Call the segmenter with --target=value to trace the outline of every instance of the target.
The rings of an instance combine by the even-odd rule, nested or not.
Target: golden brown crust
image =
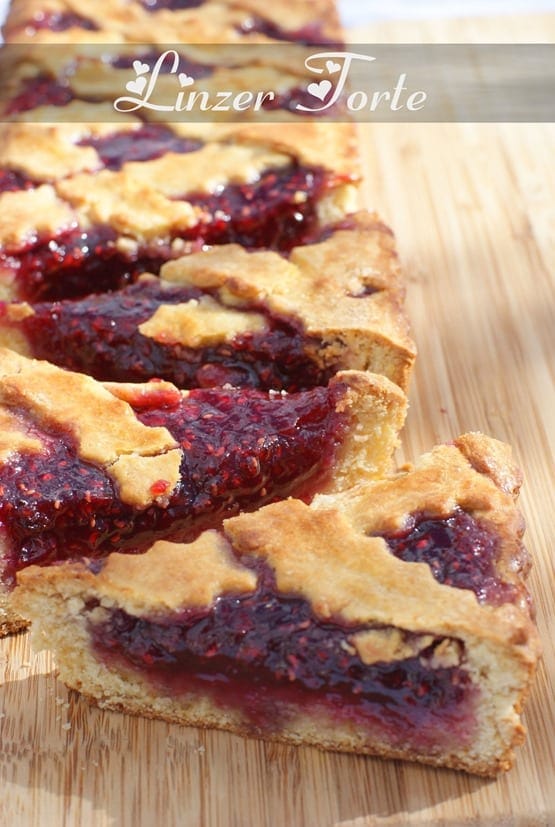
[[[515,620],[515,607],[507,606],[493,609],[478,604],[472,593],[458,590],[453,600],[452,589],[435,582],[427,565],[402,562],[387,552],[384,541],[370,534],[392,532],[406,524],[410,514],[423,513],[430,517],[446,517],[460,508],[494,529],[500,547],[496,567],[501,580],[522,585],[522,572],[518,564],[518,549],[523,529],[522,517],[513,502],[514,488],[510,495],[499,487],[499,465],[493,475],[475,470],[474,465],[491,466],[491,460],[508,453],[508,447],[482,434],[467,434],[456,441],[475,448],[471,460],[455,446],[441,445],[423,457],[415,469],[388,479],[375,479],[332,495],[318,494],[310,507],[293,500],[274,504],[254,514],[245,514],[226,522],[226,534],[238,550],[250,553],[254,545],[283,577],[282,591],[301,593],[325,616],[341,615],[348,600],[350,613],[343,616],[350,622],[363,622],[369,619],[364,610],[356,608],[356,584],[365,573],[382,594],[360,594],[364,606],[381,607],[380,623],[389,624],[395,619],[404,628],[435,631],[447,634],[455,628],[468,627],[473,634],[518,640],[519,634]],[[325,536],[332,547],[323,552],[326,560],[331,557],[338,570],[330,578],[328,594],[324,594],[326,583],[319,577],[317,585],[310,576],[307,558],[313,551],[314,539]],[[285,545],[275,541],[292,523],[295,527],[295,543]],[[522,603],[519,610],[524,628],[531,630],[528,604]],[[351,552],[357,548],[356,571],[351,571]],[[515,475],[514,462],[506,465],[507,474]],[[491,612],[497,619],[484,621],[483,612]],[[343,576],[346,580],[345,591],[340,590]],[[409,565],[410,576],[401,573]],[[266,543],[260,542],[260,535],[268,538]],[[312,570],[319,567],[315,559]],[[302,548],[306,551],[302,554],[295,553]],[[318,597],[310,592],[315,587]]]
[[[199,299],[193,299],[183,304],[167,305],[160,305],[151,318],[142,323],[138,328],[141,334],[164,344],[178,344],[193,348],[213,345],[229,341],[239,334],[261,332],[267,327],[264,316],[258,313],[238,310],[231,313],[209,296],[204,296]]]
[[[115,173],[105,170],[93,176],[83,174],[61,181],[56,186],[61,197],[75,209],[81,226],[104,225],[111,227],[119,234],[129,236],[143,243],[155,238],[168,239],[172,234],[187,230],[198,222],[195,209],[188,202],[173,202],[154,187],[146,185],[125,171]]]
[[[185,200],[175,200],[187,193],[202,191],[209,193],[228,184],[254,182],[266,168],[287,164],[288,158],[246,147],[212,144],[186,156],[168,153],[156,160],[128,164],[119,172],[104,170],[92,176],[85,173],[59,181],[56,186],[58,194],[75,208],[83,225],[98,224],[112,226],[118,233],[142,240],[162,237],[167,238],[198,223],[203,215]]]
[[[45,235],[50,237],[58,235],[75,226],[78,221],[78,217],[69,204],[58,197],[53,187],[46,184],[35,189],[11,192],[0,193],[0,208],[2,215],[2,221],[0,225],[0,248],[17,248],[35,240],[38,236]]]
[[[99,596],[102,607],[117,606],[132,614],[139,614],[143,611],[152,614],[179,611],[182,607],[199,608],[210,606],[217,596],[229,593],[245,594],[253,591],[256,584],[255,574],[238,564],[232,553],[230,543],[217,531],[207,531],[188,546],[164,541],[155,542],[150,552],[160,560],[161,566],[152,566],[144,555],[131,556],[115,553],[111,554],[97,576],[80,564],[74,564],[75,574],[80,583],[79,589],[89,589]],[[56,570],[51,568],[43,571],[43,576],[48,580]],[[131,579],[129,568],[130,561],[133,571]],[[69,590],[66,597],[73,596]]]
[[[179,481],[182,458],[182,451],[178,447],[152,456],[148,455],[144,456],[137,452],[120,455],[107,469],[108,473],[116,483],[119,496],[123,502],[138,509],[145,509],[155,503],[159,505],[166,505]]]
[[[319,323],[329,325],[335,311],[340,313],[340,325],[352,325],[364,303],[357,299],[373,292],[389,291],[400,302],[404,293],[398,260],[391,231],[381,222],[377,214],[361,211],[351,216],[322,242],[293,248],[288,260],[270,251],[249,252],[235,244],[223,245],[167,263],[162,268],[161,275],[164,280],[203,287],[222,288],[236,300],[251,301],[266,301],[272,310],[278,313],[302,312],[299,308],[304,300],[308,306],[301,309],[309,332],[317,332]],[[338,295],[340,303],[338,308],[329,308],[330,296],[334,293]],[[296,296],[295,285],[302,279],[301,296]]]
[[[381,476],[391,468],[393,454],[399,444],[399,434],[403,427],[407,413],[408,401],[403,391],[385,377],[375,374],[348,370],[338,372],[330,381],[330,386],[339,385],[345,391],[336,404],[337,412],[348,412],[350,424],[348,431],[343,435],[341,444],[337,446],[333,473],[327,481],[322,482],[320,490],[330,492],[348,490],[354,485]]]
[[[513,459],[510,446],[497,440],[493,440],[481,433],[472,432],[463,435],[454,441],[454,444],[466,458],[473,468],[482,474],[491,478],[500,490],[517,498],[523,479],[522,472]]]
[[[79,124],[40,124],[37,130],[24,123],[10,123],[2,125],[2,145],[0,149],[0,162],[5,168],[27,173],[34,181],[50,181],[86,170],[93,172],[99,165],[98,154],[92,147],[79,146],[78,142],[87,135],[87,131]]]

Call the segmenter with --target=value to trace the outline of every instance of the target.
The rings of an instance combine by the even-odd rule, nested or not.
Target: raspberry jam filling
[[[0,169],[0,194],[4,192],[10,192],[34,188],[36,184],[24,174],[12,170]]]
[[[147,425],[166,427],[184,450],[179,479],[166,507],[154,504],[141,511],[122,502],[108,473],[78,458],[69,434],[47,432],[30,425],[30,434],[39,438],[45,447],[40,453],[15,454],[0,470],[0,520],[7,549],[4,576],[11,584],[16,571],[31,563],[48,564],[64,558],[104,555],[114,550],[142,551],[158,538],[189,540],[206,528],[220,525],[223,518],[290,495],[310,497],[331,471],[337,447],[348,424],[348,414],[336,412],[336,405],[344,389],[336,385],[290,396],[262,393],[254,390],[194,391],[184,398],[175,391],[154,394],[136,410],[138,419]]]
[[[287,253],[295,246],[312,242],[321,232],[315,204],[331,184],[330,176],[323,170],[293,165],[284,169],[266,171],[256,183],[247,185],[230,184],[215,194],[195,193],[185,198],[205,211],[207,220],[179,234],[179,238],[201,244],[238,243],[247,247],[272,249]],[[41,239],[25,248],[17,250],[0,250],[0,270],[14,274],[17,285],[14,298],[30,301],[54,300],[81,296],[121,288],[134,281],[143,271],[158,273],[162,264],[173,257],[170,247],[171,240],[132,253],[124,252],[115,244],[116,234],[108,227],[100,226],[87,231],[77,228],[52,239]],[[125,145],[118,150],[120,157],[127,151]]]
[[[407,528],[395,534],[383,535],[392,553],[406,562],[424,562],[428,564],[436,580],[443,584],[473,591],[480,602],[494,605],[514,601],[517,595],[516,587],[499,579],[496,572],[496,561],[499,555],[498,540],[494,534],[470,515],[459,509],[446,519],[428,519],[422,515],[414,515]]]
[[[55,32],[62,32],[72,28],[79,28],[91,31],[97,31],[98,27],[96,23],[88,18],[72,12],[67,12],[45,11],[36,14],[33,19],[25,25],[26,33],[31,34],[43,30],[49,30]]]
[[[331,183],[329,175],[322,169],[293,165],[288,167],[265,171],[255,184],[230,184],[217,194],[194,193],[186,196],[187,200],[210,215],[210,223],[194,228],[194,233],[201,232],[206,243],[238,243],[246,247],[277,249],[281,251],[290,251],[293,247],[304,243],[315,232],[317,225],[316,203]]]
[[[47,75],[38,75],[24,81],[22,91],[11,99],[6,108],[6,115],[12,115],[33,110],[42,106],[63,107],[72,101],[75,97],[73,92],[69,86]]]
[[[153,619],[133,617],[120,609],[106,610],[106,620],[88,625],[94,645],[102,660],[131,664],[167,694],[177,695],[193,691],[208,697],[219,707],[240,709],[254,734],[275,731],[288,722],[284,704],[294,704],[304,710],[314,709],[340,722],[388,739],[389,743],[402,748],[427,750],[472,739],[474,688],[465,667],[432,665],[437,646],[452,643],[464,658],[464,648],[459,641],[438,637],[416,656],[392,662],[383,661],[368,665],[361,660],[351,640],[353,634],[369,629],[316,618],[307,600],[278,593],[268,568],[256,563],[260,576],[256,592],[246,595],[222,595],[209,609],[187,610],[180,615]],[[91,602],[86,608],[94,610],[99,602]]]
[[[192,9],[203,5],[206,0],[140,0],[141,4],[149,11],[155,12],[163,9],[173,11]]]
[[[322,26],[320,22],[312,22],[297,30],[287,30],[273,22],[258,16],[253,15],[236,28],[242,34],[261,34],[273,40],[297,43],[310,46],[315,45],[319,45],[340,48],[342,44],[332,40],[324,36]]]
[[[237,28],[239,33],[244,34],[256,33],[264,35],[274,40],[297,42],[308,45],[340,45],[323,37],[321,24],[316,22],[294,31],[288,31],[274,23],[258,16],[252,15]],[[139,0],[146,10],[154,12],[164,10],[177,11],[198,8],[204,4],[206,0]]]
[[[120,170],[124,163],[147,161],[156,159],[169,152],[183,154],[196,151],[202,147],[203,141],[181,137],[165,125],[146,124],[136,130],[116,132],[103,137],[82,139],[79,143],[80,146],[91,146],[98,152],[101,161],[105,168],[113,171]]]
[[[0,270],[12,271],[16,276],[18,298],[30,301],[53,300],[90,293],[92,289],[100,292],[120,288],[133,281],[145,270],[159,268],[169,255],[158,258],[155,254],[151,259],[146,252],[139,258],[126,255],[120,252],[115,244],[116,234],[107,227],[100,227],[87,231],[76,229],[49,240],[40,240],[26,249],[16,252],[0,251]]]
[[[72,370],[89,374],[100,380],[141,382],[154,377],[165,379],[182,388],[222,386],[227,383],[235,386],[294,391],[327,384],[333,370],[321,370],[308,351],[309,340],[294,322],[274,317],[262,308],[241,308],[265,312],[266,327],[265,331],[240,333],[231,340],[209,346],[189,347],[184,345],[161,342],[140,333],[139,325],[151,318],[159,306],[183,303],[202,297],[203,293],[192,287],[162,285],[157,279],[141,281],[120,291],[90,296],[83,299],[33,305],[34,314],[22,320],[18,325],[25,333],[33,355]]]

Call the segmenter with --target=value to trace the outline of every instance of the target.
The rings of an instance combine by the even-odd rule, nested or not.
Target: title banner
[[[9,44],[0,51],[1,92],[0,99],[3,120],[18,119],[41,122],[116,121],[128,117],[169,122],[260,121],[325,119],[331,121],[386,122],[547,122],[555,120],[555,44],[476,45],[391,45],[351,44],[343,48],[295,45],[135,45]]]

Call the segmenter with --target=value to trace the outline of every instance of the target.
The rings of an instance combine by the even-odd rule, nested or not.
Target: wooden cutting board
[[[408,459],[464,430],[480,429],[511,443],[527,477],[520,504],[528,522],[527,543],[536,560],[531,579],[546,653],[525,716],[530,735],[511,773],[494,781],[406,764],[271,745],[213,732],[205,732],[96,711],[57,682],[49,654],[31,654],[26,634],[0,643],[0,825],[8,827],[109,827],[174,827],[369,827],[373,825],[498,825],[555,826],[554,597],[552,550],[555,480],[553,476],[555,308],[553,273],[555,265],[555,128],[551,125],[376,125],[362,128],[366,205],[378,208],[395,229],[409,284],[408,304],[420,352],[403,451]],[[525,18],[385,26],[355,34],[354,41],[554,40],[555,17]]]

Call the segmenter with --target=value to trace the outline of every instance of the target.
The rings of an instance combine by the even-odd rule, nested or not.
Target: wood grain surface
[[[477,428],[511,443],[527,477],[520,502],[528,524],[527,543],[535,562],[531,578],[545,654],[525,716],[530,735],[510,773],[494,781],[406,764],[272,745],[94,710],[57,681],[50,655],[30,653],[26,634],[0,643],[0,824],[4,827],[89,827],[174,827],[372,827],[376,825],[482,825],[552,827],[555,823],[554,673],[555,665],[554,590],[552,541],[555,489],[553,470],[555,311],[553,273],[555,265],[555,128],[551,125],[375,125],[360,129],[366,178],[364,203],[379,209],[395,229],[409,285],[408,304],[420,353],[411,395],[411,409],[404,440],[404,456],[409,459],[462,431]],[[357,33],[357,41],[554,40],[554,17],[525,18],[385,26]]]

